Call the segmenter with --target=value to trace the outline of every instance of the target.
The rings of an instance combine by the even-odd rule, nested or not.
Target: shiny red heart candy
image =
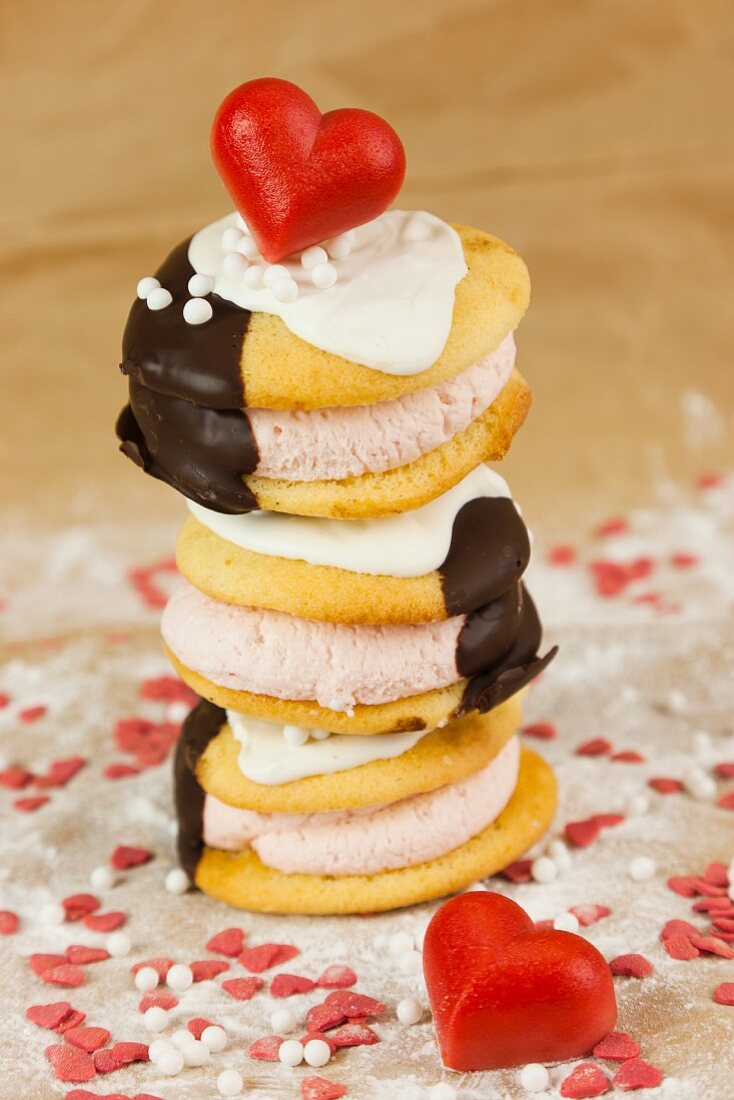
[[[362,109],[338,109],[322,115],[313,100],[297,86],[282,79],[264,78],[244,83],[228,95],[216,113],[211,132],[211,152],[218,172],[266,260],[271,263],[371,220],[386,210],[399,191],[405,172],[405,153],[396,132],[381,117]]]
[[[476,891],[457,896],[443,905],[433,917],[424,940],[424,970],[441,1055],[446,1067],[463,1071],[498,1069],[535,1062],[545,1063],[584,1056],[614,1028],[617,1012],[613,981],[607,962],[597,949],[577,934],[553,930],[537,931],[531,919],[517,904],[501,895]]]

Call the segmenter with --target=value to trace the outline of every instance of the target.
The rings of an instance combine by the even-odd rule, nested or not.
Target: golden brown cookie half
[[[556,785],[552,770],[539,756],[524,748],[516,790],[504,811],[485,830],[457,849],[437,859],[412,867],[365,876],[322,876],[284,873],[265,866],[251,849],[238,854],[205,847],[195,872],[195,883],[203,891],[235,907],[269,913],[334,914],[378,912],[403,907],[437,898],[460,890],[499,871],[517,859],[540,839],[552,821],[556,804]]]
[[[368,473],[344,480],[288,481],[245,475],[242,480],[252,493],[260,509],[300,515],[349,519],[361,519],[393,514],[420,507],[450,489],[482,462],[497,461],[503,458],[527,414],[531,399],[530,389],[518,371],[514,370],[508,382],[490,407],[465,429],[434,450],[405,465],[380,473]]]
[[[486,715],[472,714],[425,735],[414,747],[397,758],[377,761],[336,773],[311,777],[273,786],[258,784],[246,778],[238,767],[239,745],[226,723],[208,745],[196,764],[196,778],[205,792],[230,805],[263,813],[316,813],[385,804],[455,783],[484,768],[497,754],[518,729],[522,715],[519,697],[513,697]]]
[[[462,240],[468,273],[456,288],[452,328],[442,354],[430,368],[414,376],[399,376],[377,371],[322,350],[294,335],[277,315],[260,312],[252,313],[242,346],[241,367],[247,406],[286,409],[313,409],[337,406],[370,404],[393,399],[422,388],[434,386],[464,370],[495,349],[520,322],[529,304],[530,284],[526,266],[518,254],[502,240],[477,229],[456,225]]]

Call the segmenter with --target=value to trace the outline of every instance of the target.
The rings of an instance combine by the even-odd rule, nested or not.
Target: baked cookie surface
[[[437,859],[415,866],[368,875],[326,876],[284,873],[265,866],[252,850],[236,853],[219,851],[205,846],[195,869],[194,882],[203,891],[235,907],[264,912],[320,915],[377,912],[412,905],[458,891],[501,870],[518,858],[541,837],[551,822],[556,807],[556,784],[551,768],[535,753],[524,748],[516,789],[509,803],[496,820],[465,844]]]
[[[319,813],[388,803],[454,783],[478,771],[489,763],[515,733],[521,721],[521,701],[515,696],[486,715],[471,714],[447,727],[427,733],[415,746],[396,758],[377,761],[327,775],[319,775],[270,786],[254,782],[243,775],[238,766],[240,747],[226,721],[226,714],[220,712],[223,725],[199,757],[195,745],[189,753],[184,743],[184,751],[202,789],[228,805],[265,813]],[[291,751],[284,741],[283,752]]]

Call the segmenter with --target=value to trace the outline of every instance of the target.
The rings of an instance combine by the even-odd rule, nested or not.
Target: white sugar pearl
[[[429,1100],[456,1100],[457,1094],[455,1088],[448,1083],[442,1082],[431,1087],[429,1091]]]
[[[243,280],[246,286],[250,289],[257,290],[262,288],[264,284],[264,274],[265,270],[261,265],[254,264],[247,269],[243,276]]]
[[[244,256],[237,252],[231,252],[224,256],[222,263],[222,269],[225,274],[234,275],[242,274],[248,268],[248,263]]]
[[[650,808],[650,801],[646,794],[638,793],[630,798],[627,804],[627,810],[629,815],[637,817],[645,816],[648,812]]]
[[[106,943],[106,949],[112,957],[120,958],[127,956],[130,952],[132,944],[129,937],[124,932],[115,932],[108,937]]]
[[[276,300],[282,303],[287,304],[295,301],[298,296],[298,284],[291,278],[281,278],[274,281],[271,286],[272,293]]]
[[[531,1063],[524,1066],[520,1073],[520,1085],[528,1092],[535,1093],[544,1091],[550,1086],[550,1075],[545,1066],[537,1063]]]
[[[157,1069],[163,1074],[167,1076],[174,1076],[182,1071],[184,1064],[183,1053],[172,1047],[161,1053],[157,1061]]]
[[[168,290],[162,287],[158,287],[151,290],[146,298],[146,303],[148,308],[153,311],[159,311],[168,307],[172,301],[172,295]]]
[[[316,729],[311,729],[310,732],[310,736],[313,740],[318,741],[323,741],[329,739],[331,735],[331,731]]]
[[[326,1066],[331,1057],[331,1050],[327,1042],[321,1039],[312,1039],[307,1042],[304,1049],[304,1059],[307,1064],[314,1068],[320,1068]]]
[[[210,276],[205,274],[197,273],[190,277],[188,284],[188,291],[194,297],[204,297],[211,293],[214,287],[214,279]]]
[[[168,1038],[157,1038],[149,1045],[148,1052],[149,1059],[151,1063],[156,1064],[164,1053],[171,1050],[175,1050],[171,1042]]]
[[[166,720],[176,723],[182,722],[187,716],[191,707],[182,701],[178,701],[167,704],[165,711]]]
[[[304,1049],[300,1041],[294,1039],[284,1040],[279,1049],[278,1054],[279,1061],[283,1064],[292,1068],[300,1065],[303,1060],[304,1054]]]
[[[400,1023],[406,1026],[411,1026],[418,1023],[421,1019],[423,1015],[423,1009],[420,1003],[414,998],[405,998],[398,1003],[396,1010],[397,1017]]]
[[[171,1037],[171,1041],[177,1049],[182,1049],[189,1044],[194,1041],[194,1037],[190,1031],[186,1028],[181,1028],[174,1032]]]
[[[714,798],[717,792],[716,784],[710,776],[700,773],[696,773],[689,778],[685,784],[688,793],[697,801],[705,802],[710,801]]]
[[[554,860],[548,857],[542,856],[534,860],[531,866],[531,873],[533,880],[544,885],[555,881],[558,876],[558,867]]]
[[[221,1072],[217,1078],[217,1088],[221,1096],[228,1097],[234,1097],[241,1093],[243,1085],[243,1080],[242,1075],[236,1070],[232,1069],[228,1069]]]
[[[164,882],[166,891],[171,894],[179,896],[185,894],[190,887],[190,881],[188,876],[184,870],[180,868],[172,868],[167,872]]]
[[[326,250],[322,247],[318,246],[311,246],[303,251],[301,258],[301,264],[305,270],[309,271],[317,264],[327,262],[328,258]]]
[[[260,258],[259,250],[255,241],[251,236],[246,235],[237,243],[237,251],[249,260],[254,260]]]
[[[321,289],[327,289],[332,287],[337,281],[338,276],[336,268],[332,264],[326,263],[321,263],[314,266],[310,272],[311,281],[317,287]]]
[[[286,1034],[295,1030],[298,1025],[298,1021],[296,1016],[292,1010],[288,1008],[280,1008],[273,1011],[270,1017],[270,1022],[272,1029],[275,1034]]]
[[[146,966],[136,972],[134,979],[134,984],[138,990],[145,993],[150,992],[158,986],[159,982],[159,975],[155,968]]]
[[[284,265],[278,264],[273,264],[267,266],[264,272],[263,279],[265,285],[271,287],[277,279],[286,278],[290,278],[290,272]]]
[[[648,857],[643,857],[634,858],[628,865],[628,872],[632,880],[638,882],[650,881],[654,878],[656,871],[656,864],[654,860]]]
[[[143,1021],[146,1030],[152,1033],[157,1033],[163,1031],[167,1027],[169,1018],[168,1012],[159,1006],[152,1006],[144,1012]]]
[[[91,871],[90,878],[90,884],[95,888],[101,890],[112,888],[114,886],[116,879],[112,868],[105,866],[98,866]]]
[[[150,275],[139,280],[136,289],[137,297],[142,300],[146,300],[151,291],[160,288],[160,283],[158,279]]]
[[[420,972],[422,968],[422,956],[420,952],[414,950],[403,954],[398,957],[396,965],[399,972],[407,975],[416,974]]]
[[[42,924],[49,926],[60,926],[65,922],[66,916],[66,911],[60,903],[52,902],[43,905],[39,913],[39,917]]]
[[[183,308],[183,315],[184,319],[188,324],[193,325],[203,324],[210,320],[213,314],[213,309],[209,301],[203,298],[190,298],[185,304]]]
[[[397,956],[413,950],[415,943],[413,934],[407,931],[401,931],[391,935],[388,944],[388,949],[391,955]]]
[[[166,977],[166,982],[169,988],[176,992],[183,992],[190,988],[193,982],[193,974],[190,968],[184,964],[176,964],[168,970]]]
[[[282,728],[282,735],[285,742],[292,746],[302,746],[306,744],[309,739],[309,731],[305,729],[295,726],[287,725]]]
[[[326,242],[326,248],[329,256],[333,259],[339,260],[344,259],[350,254],[353,244],[353,233],[350,231],[333,238]]]
[[[208,1062],[210,1058],[210,1048],[200,1040],[193,1039],[191,1043],[184,1045],[181,1049],[183,1056],[185,1065],[193,1067],[202,1066]]]
[[[229,226],[222,234],[221,241],[222,247],[227,251],[232,251],[236,249],[240,241],[244,235],[242,229],[235,226]]]
[[[580,926],[578,919],[572,912],[565,912],[556,917],[553,922],[553,929],[574,933],[578,933]]]
[[[201,1036],[201,1040],[211,1052],[218,1053],[226,1049],[228,1042],[227,1034],[223,1028],[217,1025],[211,1025],[203,1029]]]
[[[559,839],[553,839],[548,846],[548,856],[553,859],[559,870],[563,872],[571,869],[573,862],[572,856],[564,842]]]

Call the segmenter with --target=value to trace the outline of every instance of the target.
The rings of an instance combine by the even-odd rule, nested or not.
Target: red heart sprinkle
[[[148,862],[153,858],[152,853],[148,850],[141,847],[135,847],[124,845],[118,845],[114,850],[110,858],[110,863],[112,867],[118,870],[124,870],[139,866]]]
[[[596,1064],[589,1062],[578,1064],[573,1070],[563,1081],[560,1088],[560,1095],[565,1098],[573,1098],[573,1100],[581,1100],[602,1095],[610,1090],[610,1082],[603,1072]]]
[[[694,946],[690,935],[678,933],[673,933],[664,938],[664,947],[670,957],[679,961],[687,961],[699,957],[700,953],[698,949]]]
[[[301,1091],[303,1100],[338,1100],[346,1094],[347,1090],[345,1086],[328,1080],[319,1076],[314,1076],[305,1078],[301,1081]]]
[[[65,1040],[73,1045],[89,1053],[93,1053],[102,1047],[109,1041],[110,1033],[107,1029],[99,1027],[76,1027],[65,1032]]]
[[[85,965],[106,960],[110,958],[109,952],[101,948],[96,948],[84,945],[70,945],[66,951],[66,955],[68,962],[76,965]]]
[[[648,785],[658,793],[665,794],[679,793],[683,791],[684,787],[683,783],[677,779],[666,777],[656,777],[648,779]]]
[[[596,821],[592,819],[566,823],[565,834],[572,843],[579,847],[588,847],[596,840],[601,831],[601,825]]]
[[[21,789],[29,784],[33,777],[33,773],[19,766],[12,766],[0,771],[0,785],[9,789],[16,790]]]
[[[332,1055],[336,1052],[337,1048],[336,1044],[330,1036],[322,1032],[313,1032],[309,1031],[299,1040],[304,1047],[305,1047],[308,1042],[315,1039],[325,1042],[329,1048]]]
[[[531,880],[532,874],[531,870],[533,861],[529,859],[522,859],[514,862],[503,869],[501,873],[504,878],[516,883],[527,883]]]
[[[662,1082],[663,1074],[655,1067],[641,1058],[634,1058],[623,1063],[617,1071],[612,1082],[613,1086],[624,1091],[656,1087]]]
[[[236,1000],[241,1001],[249,1001],[265,984],[262,979],[254,977],[243,978],[231,979],[222,983],[221,988]]]
[[[692,909],[697,912],[717,912],[715,913],[731,910],[734,915],[734,903],[728,897],[714,897],[696,901],[692,906]]]
[[[625,821],[625,815],[618,813],[603,813],[594,815],[591,819],[594,823],[599,825],[603,828],[614,827],[621,824]]]
[[[75,1083],[90,1081],[96,1076],[95,1065],[88,1053],[67,1044],[49,1046],[45,1052],[46,1056],[52,1064],[56,1078],[62,1081]]]
[[[38,705],[26,708],[18,712],[18,719],[24,723],[32,723],[44,716],[47,712],[48,708],[44,705]]]
[[[729,884],[728,867],[725,863],[714,861],[707,866],[703,876],[706,882],[719,887],[727,887]]]
[[[523,734],[543,740],[551,740],[557,738],[557,730],[555,725],[549,721],[539,721],[525,726],[521,729]]]
[[[721,762],[716,765],[714,770],[719,777],[724,778],[734,778],[734,762]]]
[[[71,1005],[67,1000],[44,1005],[29,1006],[25,1011],[26,1018],[41,1028],[54,1029],[74,1011]]]
[[[40,976],[45,971],[60,965],[64,965],[67,962],[66,955],[48,954],[39,953],[37,954],[32,954],[28,959],[31,969],[35,974]]]
[[[49,768],[48,774],[45,778],[50,781],[53,785],[60,786],[66,785],[79,771],[86,766],[87,761],[82,756],[73,756],[73,757],[62,759],[52,762]]]
[[[85,980],[84,971],[78,966],[67,963],[44,970],[40,975],[41,979],[45,982],[66,988],[74,988],[83,984]]]
[[[700,951],[728,959],[734,959],[734,950],[726,942],[719,938],[714,936],[705,936],[697,935],[691,937],[690,941],[692,945]]]
[[[34,812],[50,801],[49,796],[31,796],[17,799],[13,801],[12,805],[14,809],[20,812],[27,813]]]
[[[570,907],[569,912],[575,915],[582,927],[587,927],[610,915],[612,910],[606,906],[595,904],[586,904]]]
[[[696,885],[697,879],[693,876],[673,876],[667,880],[667,885],[669,889],[681,896],[686,897],[693,897],[700,893]]]
[[[323,1004],[314,1006],[308,1011],[306,1021],[309,1032],[322,1032],[345,1023],[348,1018],[343,1009],[336,1005]]]
[[[118,1058],[113,1052],[112,1048],[106,1048],[97,1051],[94,1055],[94,1064],[96,1071],[101,1074],[105,1074],[119,1070],[125,1063]]]
[[[61,903],[65,911],[67,921],[78,921],[89,914],[94,912],[101,907],[101,903],[99,899],[93,895],[84,893],[79,893],[63,899]]]
[[[586,756],[597,756],[609,754],[613,747],[611,742],[601,736],[582,743],[575,750],[577,755]]]
[[[120,1063],[124,1065],[141,1062],[146,1062],[149,1060],[148,1047],[145,1043],[129,1042],[117,1042],[111,1049],[113,1054]]]
[[[717,805],[722,808],[727,809],[734,810],[734,789],[721,796],[717,800]]]
[[[377,217],[389,207],[403,183],[406,157],[397,134],[383,119],[365,110],[343,109],[321,114],[314,101],[296,85],[282,79],[264,78],[242,84],[228,95],[216,113],[211,132],[211,151],[216,168],[267,262],[274,263],[293,253],[336,236]]]
[[[254,973],[260,973],[275,966],[283,965],[300,954],[299,949],[292,945],[267,943],[256,947],[246,949],[240,953],[238,960],[245,968]]]
[[[19,924],[19,918],[16,913],[8,910],[0,910],[0,935],[9,935],[13,934],[18,930]]]
[[[316,985],[322,988],[333,989],[347,988],[357,983],[357,973],[350,967],[345,965],[335,964],[328,967],[317,980]]]
[[[184,702],[193,706],[197,701],[197,697],[194,692],[177,677],[172,675],[163,675],[146,679],[140,684],[139,696],[144,699],[159,700],[167,702]]]
[[[91,914],[84,917],[83,920],[85,927],[92,931],[105,933],[113,931],[122,926],[125,922],[127,918],[125,913],[121,911],[112,911],[102,914]]]
[[[284,973],[280,973],[274,977],[271,983],[269,991],[271,996],[279,998],[284,998],[299,994],[309,992],[315,988],[315,982],[307,977]]]
[[[279,1050],[284,1040],[279,1036],[275,1035],[265,1037],[258,1040],[251,1044],[248,1050],[248,1056],[253,1059],[276,1062],[279,1060],[278,1055]]]
[[[646,758],[640,753],[635,750],[624,750],[613,754],[612,759],[615,762],[630,763],[642,763],[646,762]]]
[[[367,1024],[351,1022],[336,1029],[331,1035],[331,1039],[337,1048],[372,1045],[381,1041],[379,1037]]]
[[[615,1031],[611,1033],[593,1048],[592,1054],[596,1057],[614,1061],[624,1061],[638,1056],[640,1052],[639,1044],[626,1032]]]
[[[207,1027],[216,1026],[212,1022],[205,1018],[192,1018],[186,1025],[189,1032],[193,1035],[195,1039],[200,1040],[203,1032]]]
[[[210,951],[220,953],[230,957],[236,957],[242,953],[244,944],[245,934],[241,928],[233,927],[224,930],[215,935],[206,943],[206,949]]]
[[[661,931],[660,938],[664,941],[675,935],[682,935],[686,937],[699,934],[699,930],[689,922],[678,919],[673,919],[666,922]]]
[[[324,1003],[335,1006],[341,1009],[349,1019],[376,1016],[385,1012],[386,1008],[385,1004],[369,996],[352,991],[337,990],[328,994]]]
[[[619,976],[631,977],[641,979],[650,976],[655,971],[653,966],[643,955],[631,953],[631,954],[621,955],[611,960],[609,964],[612,974]]]
[[[217,960],[200,960],[189,964],[193,977],[194,982],[198,982],[206,980],[210,980],[229,969],[229,964],[223,961]]]
[[[86,1013],[72,1009],[71,1013],[54,1029],[60,1034],[66,1034],[66,1032],[81,1025],[86,1018]]]
[[[150,959],[139,961],[130,968],[132,974],[137,974],[139,970],[145,967],[149,967],[155,970],[158,975],[161,982],[165,981],[168,972],[175,960],[165,957],[155,957]]]
[[[565,566],[573,564],[576,560],[577,556],[577,551],[573,546],[566,544],[557,544],[549,549],[547,557],[549,564],[556,566]]]
[[[732,916],[714,916],[712,919],[712,923],[714,927],[723,932],[730,933],[734,932],[734,915]]]
[[[724,982],[719,985],[714,992],[713,997],[714,1001],[720,1004],[730,1006],[734,1006],[734,982]]]
[[[138,1012],[145,1013],[149,1007],[159,1007],[168,1012],[179,1004],[179,999],[170,994],[164,993],[151,993],[145,995],[138,1004]]]
[[[129,764],[121,763],[114,763],[105,767],[102,773],[105,779],[114,780],[131,777],[140,774],[140,768]]]

